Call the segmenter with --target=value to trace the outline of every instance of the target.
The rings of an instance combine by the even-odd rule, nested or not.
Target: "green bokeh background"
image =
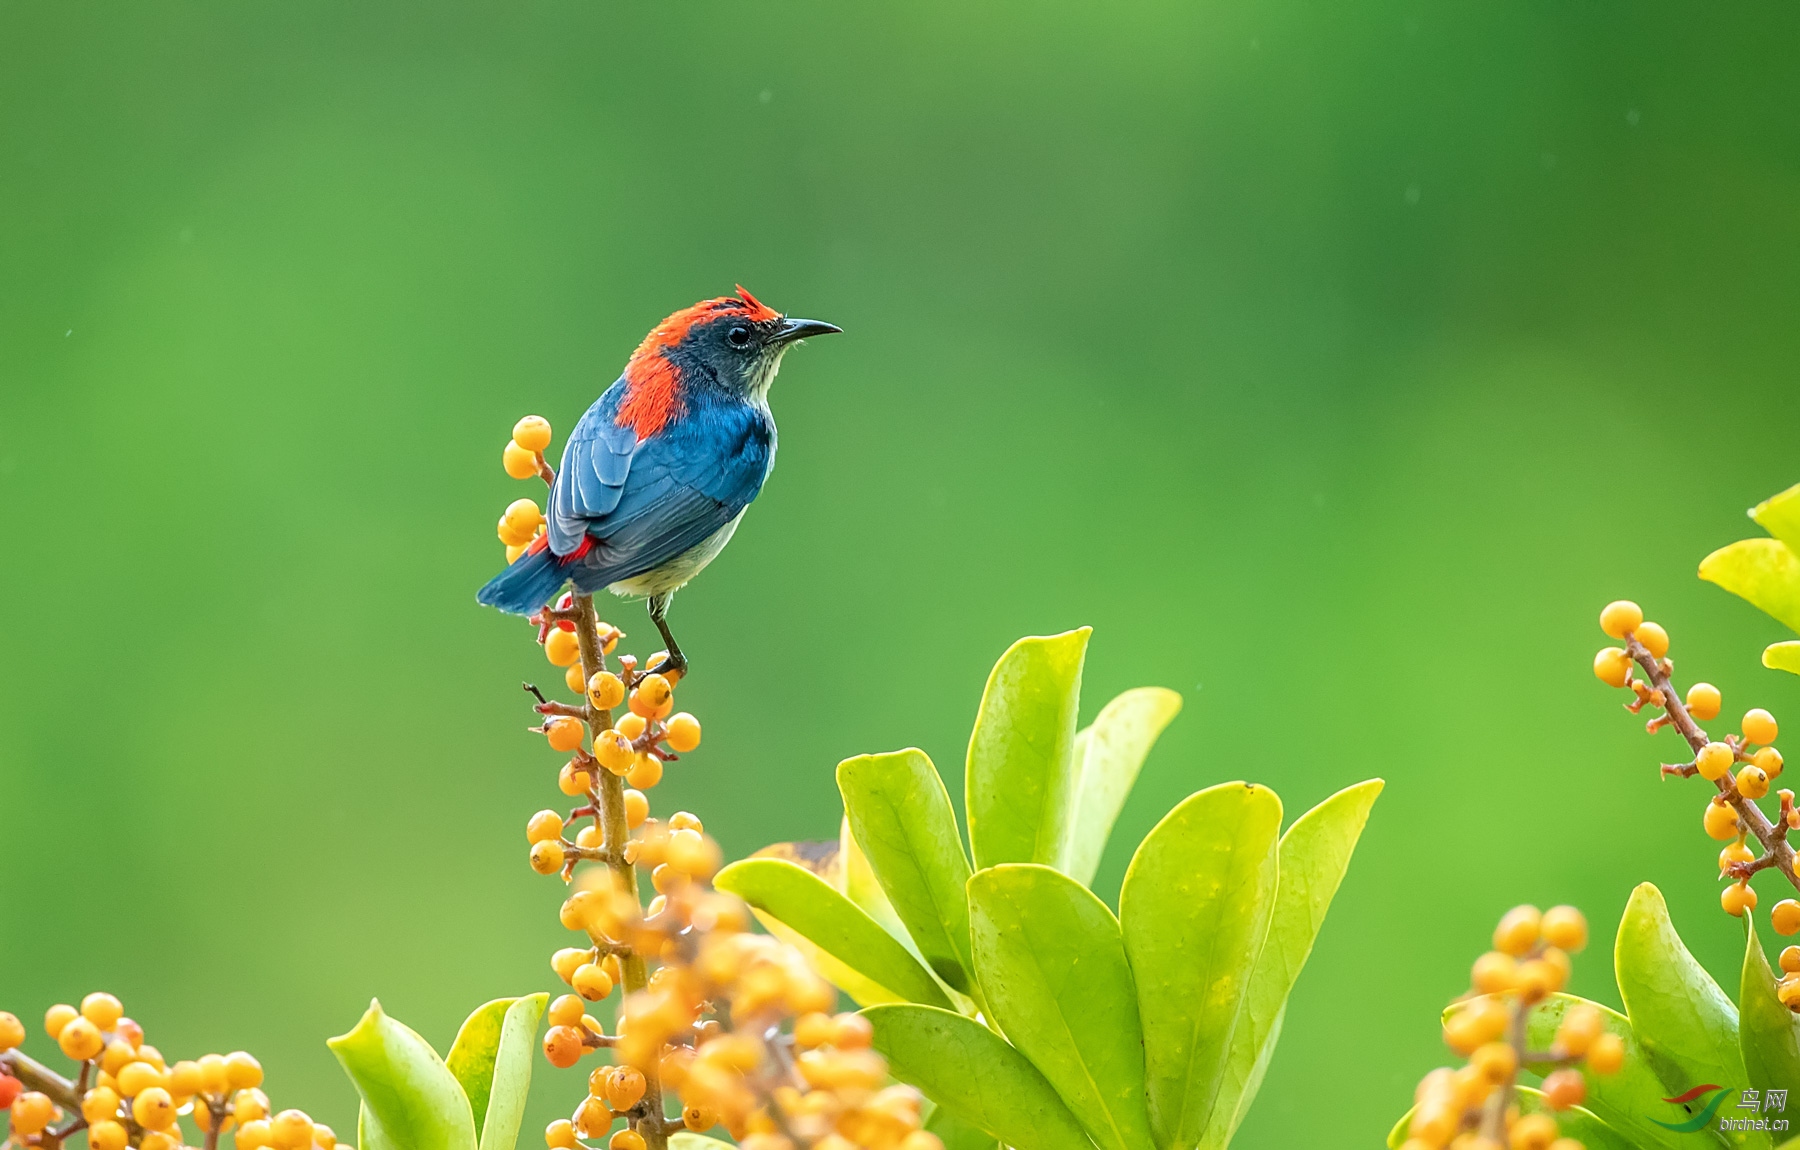
[[[1705,551],[1752,531],[1741,509],[1798,479],[1800,88],[1792,7],[1217,0],[1203,4],[0,3],[0,755],[0,1005],[27,1016],[97,986],[115,990],[171,1055],[247,1046],[263,1056],[274,1097],[349,1130],[354,1097],[323,1045],[374,997],[444,1047],[464,1012],[489,997],[549,987],[559,890],[524,866],[524,817],[554,799],[555,756],[528,734],[520,677],[554,680],[521,624],[475,607],[472,591],[501,563],[493,519],[522,489],[498,469],[507,428],[529,410],[567,429],[662,314],[741,281],[779,308],[840,322],[849,333],[797,352],[776,389],[780,466],[729,552],[677,601],[673,620],[700,669],[680,700],[706,721],[706,747],[670,772],[657,805],[698,809],[730,854],[834,830],[833,764],[849,754],[920,744],[954,781],[986,668],[1013,637],[1094,624],[1085,714],[1124,687],[1164,683],[1188,698],[1125,811],[1099,883],[1114,896],[1132,845],[1176,799],[1207,783],[1246,776],[1276,786],[1293,813],[1370,774],[1391,782],[1294,1001],[1244,1147],[1373,1144],[1442,1051],[1434,1019],[1506,905],[1576,901],[1602,941],[1577,967],[1576,989],[1616,1003],[1604,944],[1634,882],[1657,881],[1702,960],[1735,971],[1737,929],[1719,914],[1697,788],[1656,782],[1658,749],[1588,672],[1601,603],[1631,593],[1672,630],[1681,673],[1719,682],[1731,713],[1758,702],[1800,723],[1800,685],[1756,663],[1780,627],[1693,576]],[[540,1069],[534,1118],[570,1107],[579,1076]],[[609,614],[648,638],[638,606]]]

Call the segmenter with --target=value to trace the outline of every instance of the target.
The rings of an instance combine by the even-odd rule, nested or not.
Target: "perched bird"
[[[688,666],[665,620],[671,597],[723,550],[772,469],[778,438],[767,396],[785,353],[803,338],[842,331],[831,323],[781,316],[740,287],[736,296],[707,300],[674,313],[654,328],[631,356],[622,374],[586,412],[567,441],[545,510],[547,532],[477,594],[479,603],[530,616],[571,583],[583,595],[604,587],[621,596],[647,597],[649,612],[667,647],[670,669],[684,672]]]

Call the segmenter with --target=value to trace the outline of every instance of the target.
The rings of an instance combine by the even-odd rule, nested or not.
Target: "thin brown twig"
[[[1795,868],[1795,852],[1787,840],[1785,828],[1779,833],[1755,802],[1743,796],[1736,788],[1734,776],[1728,773],[1714,782],[1724,801],[1735,809],[1742,823],[1764,848],[1764,855],[1750,864],[1732,864],[1728,871],[1738,878],[1746,878],[1757,870],[1772,867],[1778,869],[1796,889],[1800,891],[1800,877]],[[1670,680],[1669,668],[1633,636],[1624,639],[1629,654],[1649,678],[1653,695],[1661,695],[1652,705],[1661,705],[1671,722],[1696,755],[1711,741],[1706,732],[1696,725]]]

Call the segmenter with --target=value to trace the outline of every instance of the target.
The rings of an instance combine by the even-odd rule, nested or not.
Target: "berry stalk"
[[[599,813],[606,863],[623,890],[635,893],[639,888],[634,864],[625,857],[629,828],[624,796],[624,780],[609,770],[597,770],[594,794]],[[604,648],[591,595],[576,596],[572,606],[584,681],[606,670]],[[643,1103],[653,1121],[641,1124],[647,1150],[666,1150],[669,1125],[666,1118],[659,1075],[646,1075]],[[625,995],[641,992],[649,985],[645,959],[632,947],[618,958]],[[582,704],[591,735],[591,745],[598,746],[601,734],[614,726],[611,708],[598,708],[590,698]]]
[[[1713,781],[1723,801],[1733,808],[1745,827],[1763,847],[1764,855],[1752,861],[1732,863],[1727,873],[1742,881],[1759,870],[1771,868],[1779,870],[1796,889],[1800,891],[1800,878],[1795,869],[1796,853],[1787,840],[1788,825],[1785,819],[1779,827],[1771,823],[1756,802],[1741,793],[1731,772],[1727,771]],[[1670,678],[1672,667],[1663,659],[1659,659],[1634,633],[1624,636],[1627,652],[1648,677],[1651,689],[1648,702],[1663,709],[1670,725],[1674,726],[1698,758],[1711,741],[1706,732],[1697,726]],[[1696,764],[1691,762],[1668,771],[1684,775],[1699,773]],[[1734,751],[1740,760],[1749,761],[1750,757],[1734,746]]]

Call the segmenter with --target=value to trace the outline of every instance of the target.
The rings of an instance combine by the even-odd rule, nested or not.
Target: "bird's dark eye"
[[[750,329],[741,325],[735,325],[727,331],[727,340],[733,347],[742,348],[749,344],[751,337]]]

